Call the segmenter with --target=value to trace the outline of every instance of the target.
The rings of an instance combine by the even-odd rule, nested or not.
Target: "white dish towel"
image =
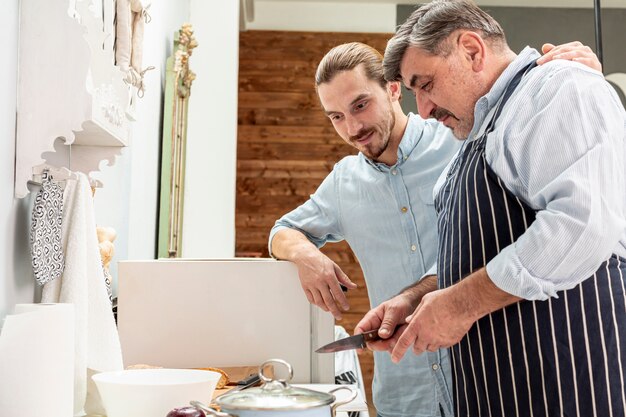
[[[121,347],[107,291],[99,252],[92,196],[89,182],[85,174],[79,173],[79,180],[67,180],[64,196],[64,204],[62,238],[65,260],[65,269],[61,277],[46,284],[43,289],[42,303],[74,303],[76,321],[74,412],[78,413],[100,409],[100,404],[86,404],[88,370],[101,371],[123,370]],[[88,398],[93,398],[91,392]]]

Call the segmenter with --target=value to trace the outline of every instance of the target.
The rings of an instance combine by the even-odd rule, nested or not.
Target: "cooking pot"
[[[259,377],[264,382],[262,386],[225,394],[218,397],[214,400],[220,407],[222,411],[217,411],[197,401],[192,401],[191,405],[203,411],[208,415],[218,417],[335,417],[336,409],[341,405],[348,403],[356,398],[358,392],[350,387],[339,387],[327,393],[291,386],[288,382],[293,376],[293,370],[290,364],[280,359],[272,359],[263,363],[259,369]],[[275,379],[265,375],[265,369],[272,363],[281,364],[287,368],[289,377],[285,379]],[[333,394],[340,390],[349,390],[352,394],[344,400],[338,402]]]

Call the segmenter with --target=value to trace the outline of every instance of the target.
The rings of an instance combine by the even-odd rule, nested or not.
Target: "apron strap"
[[[493,130],[496,121],[500,115],[503,108],[505,104],[513,93],[523,77],[531,70],[537,66],[535,59],[532,62],[528,64],[520,70],[517,73],[509,82],[503,95],[497,105],[496,111],[494,113],[484,133],[485,135]]]

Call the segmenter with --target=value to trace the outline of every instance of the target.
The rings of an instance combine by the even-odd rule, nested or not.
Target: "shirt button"
[[[412,245],[411,248],[412,251],[416,251],[417,248],[416,245]]]
[[[408,156],[404,156],[404,158],[402,159],[407,160],[408,158]]]
[[[391,171],[392,175],[396,175],[397,173],[397,169],[396,171],[395,169]]]
[[[439,365],[437,364],[433,364],[432,366],[432,370],[437,371],[439,369]]]
[[[402,213],[406,213],[408,211],[407,207],[402,207],[401,209]]]

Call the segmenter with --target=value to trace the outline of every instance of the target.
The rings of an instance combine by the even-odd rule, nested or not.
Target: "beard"
[[[457,124],[452,128],[452,132],[455,137],[460,140],[464,140],[467,139],[473,127],[473,121],[469,122],[465,120],[459,120]]]
[[[395,115],[392,110],[391,101],[389,107],[384,116],[382,121],[372,126],[362,129],[355,135],[350,137],[349,139],[353,146],[355,147],[367,157],[372,160],[376,160],[387,150],[392,130],[395,125]],[[358,140],[368,136],[370,134],[378,136],[379,140],[375,137],[367,145],[359,145]]]
[[[431,117],[439,121],[447,117],[454,119],[452,125],[445,125],[451,129],[454,136],[458,139],[463,140],[467,138],[473,126],[473,119],[470,123],[465,119],[461,119],[456,116],[451,112],[444,108],[438,107],[431,112]]]

